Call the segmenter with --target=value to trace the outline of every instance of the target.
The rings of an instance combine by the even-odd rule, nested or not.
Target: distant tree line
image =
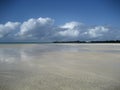
[[[120,40],[111,40],[99,41],[82,41],[76,40],[78,41],[55,41],[52,43],[120,43]]]
[[[37,41],[32,42],[34,41],[24,42],[0,42],[0,44],[40,44],[44,43],[42,44],[47,43],[120,43],[120,40],[111,40],[97,41],[81,41],[77,40],[75,41],[61,41],[47,42],[39,42],[41,41],[37,42],[39,41],[35,42]]]
[[[105,41],[91,41],[91,43],[120,43],[120,40],[107,40]]]

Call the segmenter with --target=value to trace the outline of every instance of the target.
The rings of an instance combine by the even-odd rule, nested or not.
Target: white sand
[[[114,44],[88,44],[90,45],[84,44],[38,44],[32,45],[28,44],[30,45],[0,45],[0,90],[120,90],[120,45],[118,44],[112,45]]]

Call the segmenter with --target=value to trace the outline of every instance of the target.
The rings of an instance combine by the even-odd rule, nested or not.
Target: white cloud
[[[78,22],[71,22],[67,23],[59,27],[60,29],[58,33],[59,34],[62,36],[71,37],[78,37],[80,32],[80,28],[79,28],[82,24]]]
[[[105,33],[109,31],[109,29],[103,26],[94,26],[96,27],[89,28],[87,32],[83,33],[86,34],[87,34],[91,37],[94,38],[103,36],[104,34]]]
[[[73,29],[77,28],[82,25],[84,24],[78,22],[72,21],[74,22],[70,22],[63,24],[65,25],[60,26],[60,28],[67,29]]]
[[[79,35],[79,31],[77,30],[64,30],[66,31],[61,31],[58,33],[62,36],[66,36],[73,37],[77,37]]]
[[[16,22],[8,22],[4,24],[0,24],[0,41],[8,40],[9,41],[42,41],[47,41],[64,40],[105,40],[120,39],[120,29],[117,29],[113,27],[107,27],[103,25],[102,26],[98,25],[94,26],[88,26],[79,22],[72,21],[74,22],[68,22],[62,25],[55,26],[54,24],[54,20],[50,18],[43,18],[42,17],[35,19],[36,18],[27,19],[29,20],[22,22],[24,23]]]
[[[37,19],[33,19],[33,18],[28,20],[28,21],[23,22],[23,23],[20,27],[20,33],[19,31],[17,35],[21,37],[22,39],[25,38],[29,38],[27,39],[32,38],[39,38],[37,37],[41,38],[43,35],[43,38],[45,34],[48,34],[46,33],[50,31],[47,30],[51,29],[52,26],[54,22],[54,20],[50,18],[41,18],[41,17]]]
[[[13,30],[16,30],[20,24],[19,22],[8,22],[5,24],[0,24],[0,38],[6,37],[8,35],[13,32],[15,31]]]

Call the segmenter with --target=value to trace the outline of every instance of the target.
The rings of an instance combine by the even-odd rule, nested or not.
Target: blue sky
[[[22,31],[21,27],[23,26],[24,22],[29,22],[30,19],[36,19],[36,20],[32,20],[39,24],[40,24],[42,23],[40,19],[40,22],[38,22],[40,18],[47,20],[53,23],[54,20],[54,24],[51,26],[52,28],[48,27],[52,30],[50,31],[46,31],[46,33],[53,31],[55,35],[54,36],[49,36],[49,39],[51,40],[55,40],[54,38],[57,38],[61,40],[65,40],[72,39],[72,40],[77,39],[88,40],[88,38],[91,40],[112,39],[113,37],[113,36],[103,35],[102,36],[103,31],[105,33],[102,29],[106,28],[110,30],[106,31],[106,32],[110,31],[109,34],[114,32],[114,36],[115,34],[119,32],[120,26],[120,1],[118,0],[0,0],[0,24],[3,26],[0,26],[0,34],[1,32],[0,38],[1,36],[0,41],[7,41],[9,36],[9,39],[10,37],[12,42],[13,38],[17,38],[14,40],[27,40],[25,41],[32,40],[28,38],[20,39],[20,36],[17,34],[20,33]],[[37,29],[37,30],[33,32],[40,33],[38,36],[37,34],[37,38],[41,40],[41,34],[42,32],[39,32],[37,31],[41,29],[40,25],[37,26],[34,26],[34,29],[38,28]],[[63,31],[68,35],[63,37],[56,34],[56,31],[60,32]],[[79,31],[78,33],[76,32],[78,36],[73,38],[74,34],[70,36],[70,32],[73,33],[76,29]],[[92,38],[90,36],[91,32],[96,33],[101,33],[97,35],[99,36],[98,37],[94,35]],[[9,30],[11,26],[9,25],[13,25],[15,30]],[[118,35],[117,37],[115,35],[114,37],[114,39],[120,39]],[[46,37],[48,41],[48,35],[43,35],[45,39]],[[82,32],[87,36],[80,35],[80,32]],[[33,27],[25,31],[31,32],[31,30]],[[90,29],[99,29],[95,31],[94,30],[90,32]],[[62,26],[64,26],[66,25],[69,26],[61,29]],[[71,29],[69,25],[73,25],[74,27],[72,28]],[[35,34],[30,36],[34,38]],[[12,33],[10,36],[9,33]],[[8,22],[8,26],[6,25]],[[50,20],[46,19],[49,18]],[[45,31],[43,31],[44,34],[45,32]],[[82,24],[82,25],[80,24],[81,22]],[[27,36],[27,34],[24,35]],[[51,37],[52,37],[52,39],[50,39]],[[98,27],[100,28],[95,28]],[[17,26],[17,30],[16,28]],[[73,28],[73,32],[72,30]]]

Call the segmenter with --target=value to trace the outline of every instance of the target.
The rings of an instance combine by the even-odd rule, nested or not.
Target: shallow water
[[[1,44],[0,47],[0,90],[120,90],[120,44]]]

